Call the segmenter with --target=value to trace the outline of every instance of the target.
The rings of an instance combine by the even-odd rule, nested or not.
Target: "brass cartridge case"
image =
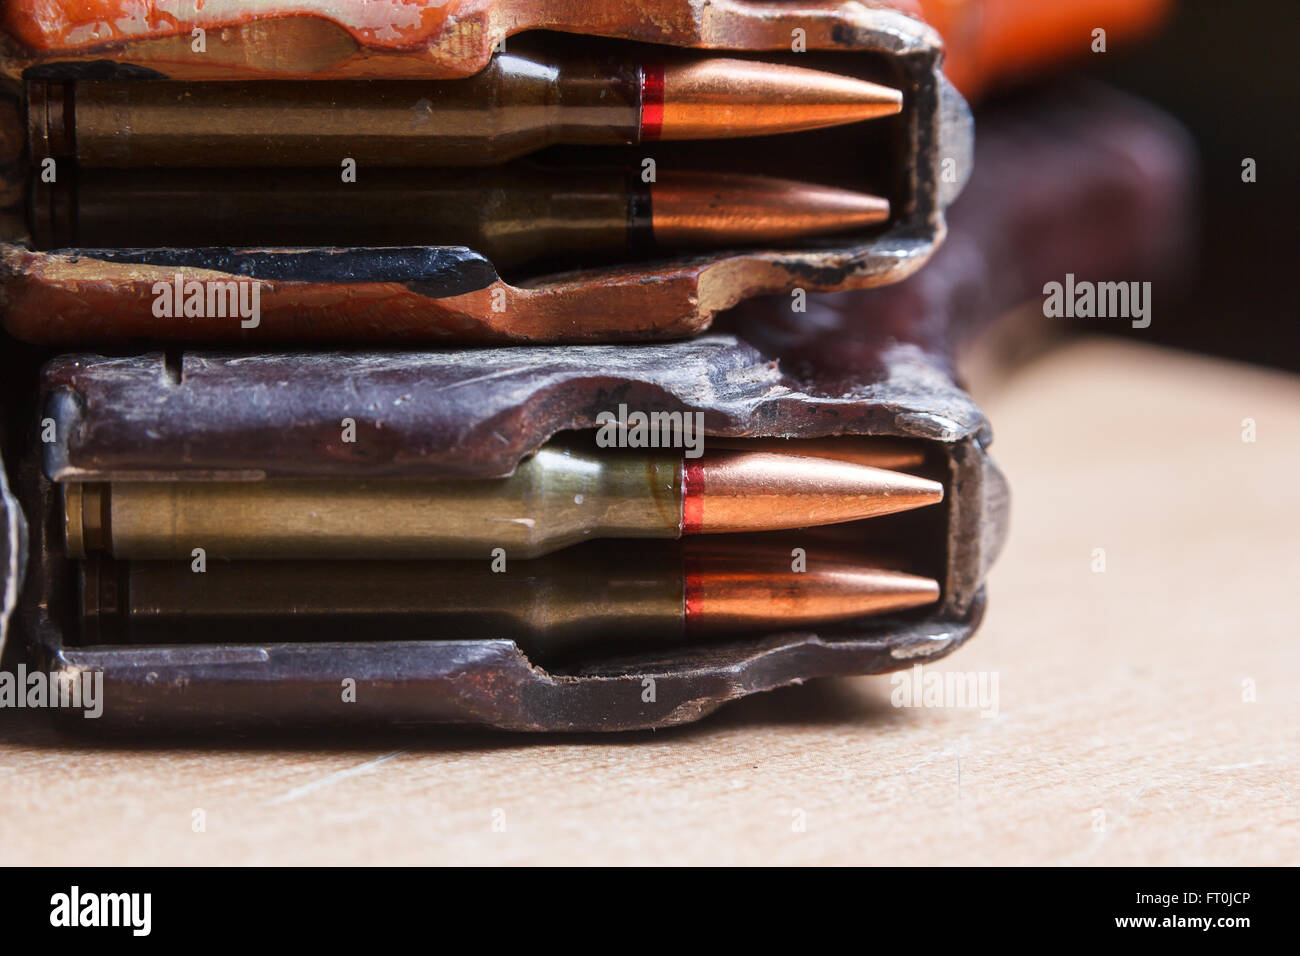
[[[95,555],[82,564],[80,585],[84,643],[198,643],[237,637],[240,641],[263,642],[353,640],[361,633],[392,640],[457,640],[482,635],[515,640],[536,658],[555,656],[595,638],[610,650],[634,641],[680,642],[685,632],[683,565],[678,548],[599,543],[534,561],[510,562],[505,572],[493,572],[488,561],[210,562],[203,574],[192,572],[187,562],[163,561],[114,562]]]
[[[546,447],[524,460],[509,478],[483,481],[361,481],[331,480],[124,482],[107,485],[69,485],[65,491],[66,536],[69,555],[81,556],[100,547],[115,556],[141,559],[190,558],[195,547],[215,559],[363,559],[491,558],[494,549],[503,548],[509,558],[531,558],[594,537],[677,538],[682,526],[681,458],[678,454],[604,455]]]

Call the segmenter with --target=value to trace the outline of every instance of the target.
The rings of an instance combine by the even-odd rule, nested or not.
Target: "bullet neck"
[[[72,84],[49,82],[34,82],[29,85],[27,112],[29,149],[33,158],[38,160],[47,157],[60,158],[75,155],[75,123],[72,116]]]
[[[681,456],[671,451],[646,454],[599,453],[562,447],[539,450],[528,470],[537,472],[538,488],[548,502],[548,520],[580,537],[619,538],[677,538],[681,531]]]
[[[578,145],[630,145],[639,142],[642,108],[642,83],[640,67],[620,59],[600,58],[565,61],[559,64],[555,88],[557,142]]]
[[[81,558],[92,552],[108,548],[111,540],[111,511],[108,486],[100,483],[74,483],[63,486],[66,548],[70,557]]]
[[[644,181],[640,167],[634,166],[627,171],[626,199],[627,207],[626,234],[627,250],[630,258],[637,259],[649,258],[657,252],[654,229],[654,211],[651,184]]]

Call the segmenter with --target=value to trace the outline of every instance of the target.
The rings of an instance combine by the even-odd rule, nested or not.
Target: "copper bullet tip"
[[[648,65],[643,69],[641,129],[642,139],[684,140],[711,139],[794,132],[844,124],[896,114],[902,110],[902,94],[899,90],[851,77],[806,68],[728,58],[710,58],[705,60],[661,66]]]
[[[657,182],[651,185],[652,228],[656,243],[666,248],[771,243],[812,235],[843,232],[870,227],[889,219],[890,206],[885,198],[832,187],[760,176],[660,170]]]
[[[919,445],[905,440],[883,437],[843,436],[823,439],[749,438],[727,438],[709,437],[710,447],[742,451],[749,450],[840,460],[881,468],[906,470],[921,467],[925,461],[925,454]]]
[[[685,461],[683,472],[683,534],[690,534],[777,530],[834,524],[918,508],[942,501],[944,490],[940,482],[903,473],[842,461],[775,453],[720,451]]]
[[[940,597],[939,583],[931,578],[835,559],[819,561],[815,552],[810,554],[806,571],[791,571],[788,553],[777,567],[760,557],[721,559],[717,556],[687,557],[685,581],[686,628],[694,633],[757,629],[777,630],[835,622],[934,604]]]

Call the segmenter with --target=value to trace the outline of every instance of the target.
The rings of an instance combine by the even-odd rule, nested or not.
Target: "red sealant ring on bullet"
[[[703,523],[704,469],[700,459],[684,459],[682,473],[682,535],[701,533]]]
[[[660,63],[646,63],[641,66],[641,95],[640,128],[639,132],[641,140],[657,140],[661,137],[664,111],[664,66]]]

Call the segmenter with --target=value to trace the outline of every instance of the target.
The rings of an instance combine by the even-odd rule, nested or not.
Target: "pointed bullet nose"
[[[751,557],[746,567],[737,566],[738,562],[688,558],[685,596],[687,627],[697,633],[761,628],[778,630],[829,623],[925,606],[940,599],[939,583],[930,578],[838,560],[820,560],[813,551],[804,572],[790,571],[788,553],[779,561],[767,561],[761,556]]]
[[[642,138],[676,140],[728,138],[801,131],[871,119],[901,112],[903,96],[899,90],[851,77],[800,67],[727,58],[714,58],[664,66],[661,83],[648,66],[643,86]],[[661,104],[655,101],[662,90]]]
[[[942,501],[944,491],[941,483],[917,476],[842,461],[773,453],[718,451],[686,462],[683,471],[683,534],[778,530],[840,523],[927,506]]]
[[[758,176],[663,170],[651,187],[652,225],[655,241],[664,248],[771,243],[813,235],[851,231],[875,225],[888,219],[891,207],[885,198],[833,187]]]

